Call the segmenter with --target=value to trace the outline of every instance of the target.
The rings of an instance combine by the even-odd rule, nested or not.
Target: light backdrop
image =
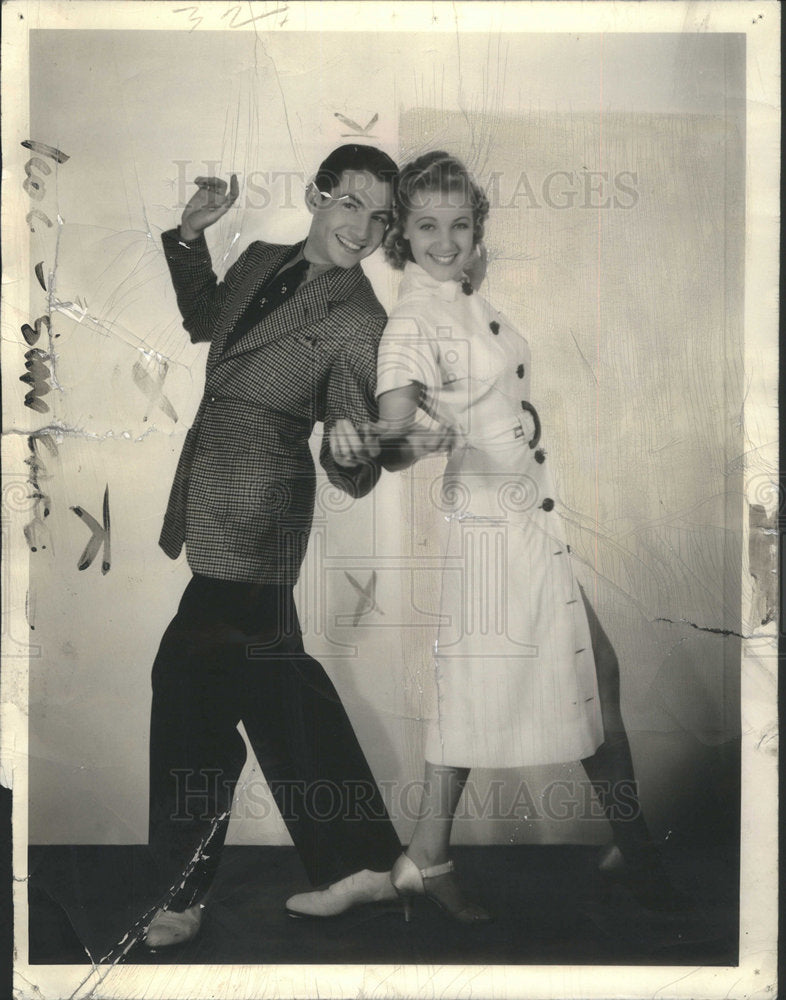
[[[623,703],[648,820],[658,837],[698,835],[737,808],[735,778],[739,731],[739,650],[741,587],[757,586],[742,570],[743,519],[750,515],[742,490],[743,400],[742,302],[745,166],[744,37],[736,35],[500,35],[490,19],[488,33],[379,35],[318,33],[32,31],[30,136],[68,154],[51,168],[35,206],[53,225],[34,219],[30,261],[45,261],[43,283],[31,285],[31,317],[40,315],[47,294],[53,303],[51,385],[40,421],[50,435],[36,446],[49,513],[33,510],[29,617],[38,654],[30,658],[30,842],[35,843],[140,843],[147,834],[147,736],[152,658],[190,575],[184,559],[171,563],[156,545],[174,466],[201,393],[206,350],[190,343],[180,323],[158,235],[176,223],[197,174],[241,175],[241,199],[208,236],[216,268],[222,273],[253,238],[292,242],[307,232],[303,186],[329,149],[347,140],[376,143],[401,162],[428,149],[444,148],[463,157],[490,194],[488,297],[518,324],[533,351],[533,395],[549,433],[578,572],[621,658]],[[441,465],[433,458],[407,473],[386,476],[371,497],[348,503],[321,484],[312,541],[299,593],[306,645],[325,665],[339,689],[404,840],[412,827],[410,790],[421,775],[424,720],[432,710],[431,651],[438,579],[436,511],[427,498]],[[604,821],[549,816],[542,796],[555,780],[584,781],[579,766],[478,773],[454,839],[465,843],[606,840]],[[251,759],[235,803],[229,843],[288,843],[288,837]],[[111,569],[101,573],[101,551],[87,569],[77,567],[91,533],[71,508],[78,506],[101,522],[106,488],[111,518]],[[396,278],[379,253],[364,265],[384,306],[395,301]],[[533,806],[502,816],[482,804],[498,786],[503,805],[521,796],[523,781]],[[375,571],[377,610],[362,609],[350,576],[365,585]],[[5,389],[20,394],[15,370]]]

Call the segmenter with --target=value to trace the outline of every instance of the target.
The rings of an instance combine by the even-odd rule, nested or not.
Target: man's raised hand
[[[197,177],[194,183],[197,185],[197,190],[183,210],[180,227],[180,235],[185,240],[195,240],[202,232],[225,214],[238,198],[239,192],[239,185],[236,173],[232,174],[228,193],[226,181],[213,177]]]

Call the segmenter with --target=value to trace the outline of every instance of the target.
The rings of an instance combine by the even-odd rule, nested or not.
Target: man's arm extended
[[[228,193],[226,182],[218,178],[196,178],[197,190],[184,209],[179,229],[163,233],[161,238],[184,326],[193,342],[208,341],[212,338],[216,323],[228,295],[242,272],[243,255],[228,272],[223,283],[218,283],[203,232],[225,214],[237,199],[239,191],[237,177],[233,173]]]
[[[366,434],[366,429],[376,417],[374,394],[376,375],[376,337],[356,340],[338,359],[331,372],[327,396],[327,410],[320,456],[320,462],[332,484],[355,498],[365,496],[377,483],[381,470],[377,457],[378,448],[373,437]]]

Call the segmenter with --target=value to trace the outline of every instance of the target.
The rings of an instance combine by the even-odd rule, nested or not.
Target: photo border
[[[28,32],[34,28],[128,30],[254,30],[254,25],[232,29],[222,15],[241,6],[228,3],[100,2],[9,2],[3,6],[2,70],[4,182],[2,192],[3,250],[3,333],[5,421],[3,440],[3,647],[0,778],[14,795],[13,844],[15,935],[15,987],[20,997],[157,997],[190,1000],[274,995],[278,997],[446,997],[533,998],[556,997],[776,997],[778,816],[777,756],[772,751],[777,721],[777,627],[770,638],[743,641],[742,688],[742,832],[739,966],[730,967],[622,966],[228,966],[123,965],[99,968],[86,978],[84,967],[28,965],[27,854],[27,676],[25,655],[28,632],[25,611],[29,558],[21,527],[25,519],[14,498],[24,466],[26,434],[34,428],[31,412],[23,407],[17,377],[25,347],[19,331],[29,317],[32,264],[25,216],[30,207],[21,185],[29,152],[19,146],[27,136],[29,79]],[[749,454],[778,438],[774,403],[778,376],[778,335],[780,96],[780,9],[776,2],[609,2],[585,3],[411,2],[284,2],[288,9],[287,31],[464,32],[745,32],[747,39],[745,322],[745,370],[766,368],[758,396],[746,396],[745,415]],[[746,504],[755,489],[761,503],[761,468],[745,469]],[[203,21],[184,25],[183,10],[194,8]],[[748,552],[748,518],[743,518],[743,552]],[[772,489],[778,498],[777,470],[772,469]],[[264,3],[249,3],[249,10],[265,10]],[[432,21],[434,8],[440,11],[439,24]]]

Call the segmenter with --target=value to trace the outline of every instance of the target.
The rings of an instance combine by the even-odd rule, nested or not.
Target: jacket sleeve
[[[348,343],[331,368],[327,390],[327,400],[323,439],[320,452],[320,462],[332,484],[351,496],[359,498],[369,493],[377,483],[381,472],[381,464],[375,460],[369,460],[352,468],[346,468],[336,464],[330,451],[329,442],[330,431],[339,419],[349,420],[356,429],[377,419],[377,409],[375,400],[377,348],[385,317],[366,317],[365,329],[362,336],[348,338]]]
[[[161,237],[164,253],[170,272],[184,326],[192,342],[211,341],[219,317],[228,298],[238,285],[248,267],[248,248],[238,259],[227,272],[223,281],[219,282],[213,270],[211,258],[204,235],[189,243],[181,240],[178,229],[173,229],[163,233]]]

